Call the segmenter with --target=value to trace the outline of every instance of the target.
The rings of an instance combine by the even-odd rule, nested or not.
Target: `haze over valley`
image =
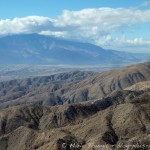
[[[0,49],[1,53],[0,58],[0,80],[7,80],[37,76],[49,75],[62,72],[77,71],[77,70],[84,71],[93,71],[100,72],[108,70],[116,69],[127,65],[136,63],[145,62],[150,59],[150,54],[140,53],[134,53],[124,52],[113,50],[107,50],[95,45],[88,43],[79,42],[70,40],[67,40],[60,38],[35,34],[23,34],[19,35],[14,35],[2,37],[0,39]]]

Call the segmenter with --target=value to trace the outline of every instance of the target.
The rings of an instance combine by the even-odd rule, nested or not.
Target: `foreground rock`
[[[67,104],[60,106],[42,106],[33,104],[23,105],[6,109],[0,111],[0,126],[1,124],[0,133],[0,146],[1,150],[61,150],[65,149],[78,150],[87,150],[96,149],[98,148],[104,150],[108,149],[112,150],[125,149],[127,145],[130,145],[129,149],[137,150],[137,148],[131,145],[148,146],[150,142],[150,94],[149,90],[145,91],[117,91],[113,93],[107,97],[103,99],[94,101],[92,103],[88,102],[80,104]],[[149,148],[146,146],[145,150]]]

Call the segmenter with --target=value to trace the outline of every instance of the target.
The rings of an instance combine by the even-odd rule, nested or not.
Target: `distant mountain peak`
[[[106,50],[98,46],[88,43],[84,43],[75,41],[67,40],[60,38],[56,38],[51,36],[47,36],[35,34],[21,34],[19,35],[10,35],[5,37],[1,37],[0,40],[0,63],[3,64],[44,64],[57,65],[61,64],[66,65],[97,65],[120,64],[120,65],[140,62],[145,61],[147,61],[150,57],[150,56],[142,54],[141,55],[132,53],[122,52],[111,50]]]

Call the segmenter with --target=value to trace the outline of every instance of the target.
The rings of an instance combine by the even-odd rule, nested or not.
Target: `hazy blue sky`
[[[81,41],[90,42],[101,46],[105,48],[111,49],[124,50],[134,52],[150,52],[150,1],[140,0],[102,0],[50,0],[0,0],[0,35],[4,36],[9,34],[28,33],[35,33],[58,36],[60,37],[79,40]]]
[[[18,17],[24,17],[33,15],[46,16],[54,18],[60,15],[64,9],[71,10],[80,10],[86,8],[91,8],[110,7],[115,8],[122,7],[120,8],[135,7],[139,7],[142,3],[146,2],[142,0],[42,0],[1,0],[0,3],[0,18],[2,19]]]

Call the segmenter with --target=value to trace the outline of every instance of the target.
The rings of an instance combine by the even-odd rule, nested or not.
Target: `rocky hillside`
[[[150,63],[148,63],[133,65],[120,69],[96,74],[92,72],[82,72],[80,71],[65,73],[42,77],[37,77],[20,80],[15,80],[0,82],[0,150],[92,150],[96,150],[98,148],[102,150],[116,150],[120,149],[139,150],[143,149],[148,150],[150,141],[150,90],[149,86],[150,78]]]
[[[63,86],[72,84],[80,81],[90,76],[92,76],[96,74],[95,72],[85,71],[84,72],[80,71],[76,71],[74,72],[70,72],[57,74],[43,77],[39,77],[29,78],[22,80],[13,80],[2,82],[0,82],[0,104],[1,102],[0,108],[4,108],[21,104],[29,102],[30,104],[31,102],[46,105],[53,105],[62,104],[63,102],[60,96],[60,95],[63,91],[63,89],[61,90],[59,94],[57,94],[57,90],[62,88]]]
[[[124,89],[136,83],[143,81],[150,81],[150,62],[147,63],[134,65],[130,66],[117,70],[104,72],[102,73],[96,74],[92,72],[75,72],[65,73],[54,75],[43,77],[38,77],[30,78],[23,80],[15,80],[3,82],[0,82],[0,107],[1,109],[26,103],[34,103],[42,105],[60,105],[66,103],[74,103],[92,100],[99,99],[105,97],[109,95],[115,91]]]
[[[129,145],[131,146],[127,148],[130,150],[140,150],[143,145],[145,146],[144,150],[148,150],[148,146],[150,142],[150,112],[150,91],[125,91],[123,90],[114,92],[110,95],[102,99],[91,102],[79,104],[66,104],[59,106],[43,106],[32,104],[27,104],[19,106],[9,108],[4,110],[0,110],[0,146],[1,150],[60,150],[87,150],[96,149],[97,146],[99,146],[101,150],[112,150],[125,149]],[[131,145],[137,145],[138,147],[134,147]]]
[[[117,70],[109,71],[98,74],[92,77],[86,79],[76,84],[70,88],[68,92],[65,93],[65,97],[70,100],[73,101],[81,101],[92,100],[102,97],[100,98],[104,97],[117,90],[121,90],[134,84],[140,82],[145,81],[149,81],[150,79],[150,64],[149,62],[147,63],[133,65]]]
[[[132,86],[125,88],[125,90],[136,91],[145,91],[150,89],[150,81],[146,81],[144,82],[140,82],[136,84],[135,84]]]

